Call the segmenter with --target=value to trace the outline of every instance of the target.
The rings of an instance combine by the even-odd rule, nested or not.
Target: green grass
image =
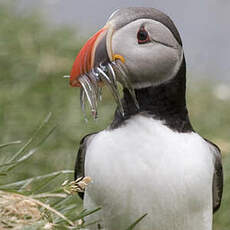
[[[89,213],[83,211],[80,204],[80,198],[73,194],[65,194],[60,183],[63,180],[73,174],[73,170],[63,170],[40,176],[32,177],[22,180],[18,180],[9,184],[3,179],[7,178],[11,171],[16,171],[17,167],[25,162],[29,158],[33,156],[43,143],[53,132],[54,128],[49,128],[48,126],[51,114],[48,115],[36,130],[32,136],[19,150],[12,154],[3,154],[9,158],[1,158],[2,161],[0,165],[0,177],[1,181],[0,186],[0,214],[1,218],[0,223],[0,229],[21,229],[29,226],[34,229],[42,229],[46,226],[49,225],[58,229],[75,229],[84,228],[84,224],[78,224],[78,221],[83,217],[88,215]],[[19,142],[12,142],[10,143],[0,145],[1,154],[9,146],[17,144]]]
[[[75,29],[64,27],[54,27],[40,18],[39,13],[33,12],[24,16],[17,13],[13,4],[0,5],[0,105],[0,144],[11,143],[7,146],[0,146],[0,165],[12,160],[19,160],[23,155],[28,157],[15,165],[18,166],[7,172],[7,176],[0,176],[0,186],[48,174],[52,176],[54,172],[62,172],[60,177],[54,177],[55,181],[49,184],[50,188],[57,188],[67,178],[73,178],[72,173],[62,173],[74,168],[74,162],[80,139],[87,133],[103,129],[108,125],[112,118],[115,106],[111,95],[105,89],[102,103],[99,108],[99,119],[95,121],[91,120],[86,124],[79,106],[79,90],[70,88],[67,80],[62,77],[69,74],[75,57],[84,41],[79,41]],[[215,216],[214,230],[229,230],[230,224],[229,212],[230,202],[230,146],[229,142],[230,120],[230,100],[219,100],[214,93],[217,82],[194,80],[193,76],[189,76],[188,91],[188,106],[192,123],[195,129],[203,136],[218,144],[223,151],[225,182],[223,202],[220,210]],[[39,181],[34,191],[41,193],[49,192],[49,187],[44,186],[49,182],[45,181],[42,187]],[[41,129],[40,125],[49,112],[53,113],[51,119]],[[72,198],[79,208],[81,204],[78,198]],[[23,149],[25,144],[31,137],[35,138]],[[13,159],[14,155],[21,147],[22,151]],[[33,133],[40,128],[39,133]],[[13,188],[17,190],[18,186]]]

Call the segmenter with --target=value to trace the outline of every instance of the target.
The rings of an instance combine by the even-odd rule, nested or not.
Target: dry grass
[[[41,220],[42,218],[42,214],[37,203],[37,202],[29,197],[23,195],[1,191],[0,192],[0,214],[1,218],[0,225],[0,229],[12,229],[16,230],[18,229],[22,229],[22,227],[29,225]]]
[[[0,190],[0,218],[1,216],[0,225],[0,230],[11,229],[18,230],[16,229],[21,229],[26,226],[29,226],[42,221],[42,229],[54,229],[58,226],[50,220],[50,215],[55,215],[60,218],[64,220],[70,227],[77,228],[83,224],[82,220],[72,221],[60,212],[48,204],[41,202],[39,199],[50,197],[53,198],[67,198],[68,194],[70,195],[79,192],[84,192],[86,187],[92,180],[88,177],[84,177],[86,178],[81,178],[76,181],[69,182],[65,181],[63,184],[63,189],[67,194],[60,193],[52,194],[53,193],[40,194],[33,196],[28,196],[16,193],[3,191]]]

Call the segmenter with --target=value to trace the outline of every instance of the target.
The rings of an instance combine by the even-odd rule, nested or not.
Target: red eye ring
[[[150,42],[149,34],[148,33],[145,29],[144,27],[141,27],[137,34],[138,44],[144,44]]]

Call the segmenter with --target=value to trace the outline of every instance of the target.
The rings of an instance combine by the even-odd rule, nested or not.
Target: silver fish
[[[87,98],[93,118],[96,120],[98,112],[97,114],[98,101],[101,101],[101,82],[104,82],[109,89],[112,94],[120,112],[124,116],[125,114],[118,88],[117,81],[119,81],[123,86],[123,87],[127,88],[130,94],[131,95],[136,106],[139,110],[139,105],[133,88],[130,80],[124,69],[123,63],[122,64],[119,60],[112,62],[105,65],[101,65],[92,70],[91,72],[80,76],[79,81],[81,85],[80,98],[81,109],[82,109],[86,121],[87,119],[85,102]]]

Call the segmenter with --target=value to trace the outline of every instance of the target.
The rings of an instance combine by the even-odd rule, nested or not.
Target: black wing
[[[85,176],[85,158],[87,145],[87,141],[96,133],[91,133],[93,134],[89,134],[82,138],[78,152],[77,157],[75,164],[75,175],[74,173],[75,180],[76,180]],[[84,197],[84,193],[82,192],[78,192],[79,196],[83,199]]]
[[[214,166],[213,185],[212,190],[213,194],[213,213],[215,213],[219,208],[221,204],[222,195],[223,191],[223,174],[222,163],[222,159],[221,152],[218,146],[211,142],[206,139],[205,139],[208,143],[214,156]]]

